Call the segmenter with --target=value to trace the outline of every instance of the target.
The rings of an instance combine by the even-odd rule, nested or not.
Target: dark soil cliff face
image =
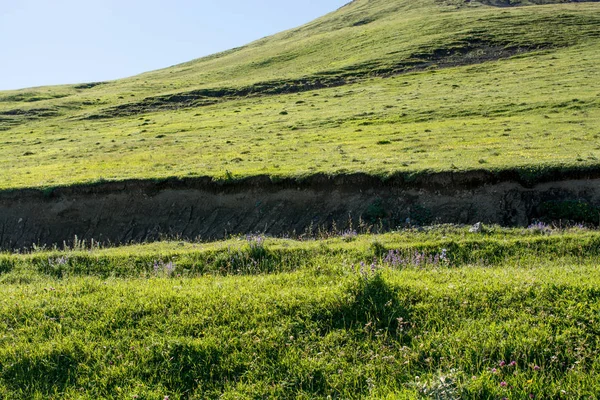
[[[340,230],[347,228],[351,219],[355,227],[360,220],[388,230],[404,225],[410,219],[411,224],[452,223],[469,224],[479,222],[509,226],[522,226],[539,217],[546,202],[582,202],[595,209],[600,203],[600,178],[591,176],[527,185],[513,179],[491,179],[485,173],[455,175],[444,174],[434,175],[409,182],[394,179],[383,181],[373,177],[358,175],[333,178],[318,176],[303,182],[287,180],[274,183],[265,177],[251,178],[239,183],[221,184],[205,179],[183,181],[106,183],[94,186],[63,188],[46,193],[34,189],[0,193],[0,247],[6,249],[29,247],[33,244],[46,245],[70,243],[76,235],[81,239],[117,244],[156,240],[167,237],[204,240],[224,238],[231,234],[264,233],[271,235],[300,235],[319,228],[330,229],[334,225]]]

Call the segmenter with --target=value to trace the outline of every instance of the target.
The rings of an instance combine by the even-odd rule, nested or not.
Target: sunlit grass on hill
[[[598,165],[600,96],[598,27],[600,4],[584,3],[508,8],[445,5],[433,2],[371,2],[359,1],[304,27],[267,38],[238,50],[127,79],[99,84],[42,88],[0,93],[0,188],[57,186],[108,180],[201,176],[238,178],[262,174],[278,177],[361,172],[383,176],[395,173],[481,169],[495,170],[547,166],[581,167]],[[267,81],[280,93],[214,97],[209,100],[218,104],[196,107],[175,102],[171,109],[146,109],[156,94],[174,94],[176,99],[197,88],[239,90]],[[343,86],[285,94],[285,86],[301,78],[314,83],[324,79],[343,79]],[[509,59],[494,60],[494,54],[511,48],[519,54]],[[412,62],[428,70],[388,76],[385,71],[411,71]],[[118,105],[129,106],[129,116],[110,116]],[[455,66],[451,63],[470,63],[477,54],[484,58],[473,65]],[[436,59],[445,67],[436,69]],[[446,51],[457,55],[443,58]]]
[[[207,107],[134,117],[91,121],[57,120],[54,126],[43,121],[12,129],[1,150],[1,187],[60,185],[104,179],[149,178],[173,176],[202,176],[225,177],[227,171],[235,177],[263,174],[278,176],[302,176],[317,172],[337,173],[358,171],[383,175],[400,171],[488,169],[505,169],[542,164],[578,166],[598,164],[600,138],[595,124],[600,118],[600,78],[596,67],[600,61],[600,54],[584,46],[545,54],[524,56],[506,61],[382,79],[375,78],[364,83],[292,95],[239,100]]]

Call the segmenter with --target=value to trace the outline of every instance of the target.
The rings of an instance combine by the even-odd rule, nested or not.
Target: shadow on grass
[[[0,379],[18,391],[25,389],[27,393],[32,393],[36,392],[49,396],[53,394],[63,392],[67,388],[73,385],[77,381],[78,366],[84,361],[85,355],[83,350],[73,344],[65,347],[53,349],[46,353],[28,354],[24,355],[14,362],[4,368],[0,365]]]
[[[406,335],[401,335],[406,327],[410,317],[409,309],[399,301],[399,297],[395,289],[391,287],[379,273],[362,276],[354,281],[347,290],[350,301],[343,304],[332,314],[331,325],[332,329],[344,329],[361,331],[366,334],[375,333],[384,333],[389,336],[394,337],[401,336],[408,339]]]

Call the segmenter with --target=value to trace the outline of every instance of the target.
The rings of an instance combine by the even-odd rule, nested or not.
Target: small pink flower
[[[496,368],[492,368],[491,372],[494,373],[498,372],[497,371],[497,369]]]
[[[500,383],[501,388],[502,387],[506,387],[507,386],[507,382],[504,382],[504,381]]]
[[[501,361],[499,364],[500,367],[503,367],[507,364],[506,363],[505,361]]]
[[[509,366],[514,367],[517,365],[516,361],[511,361],[509,365]]]
[[[533,367],[534,371],[538,371],[542,368],[537,365],[536,365]]]

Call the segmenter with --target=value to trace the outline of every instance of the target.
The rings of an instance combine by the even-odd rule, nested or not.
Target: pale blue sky
[[[46,85],[110,80],[165,67],[238,46],[271,34],[300,25],[340,7],[350,0],[76,0],[0,0],[0,90]]]

